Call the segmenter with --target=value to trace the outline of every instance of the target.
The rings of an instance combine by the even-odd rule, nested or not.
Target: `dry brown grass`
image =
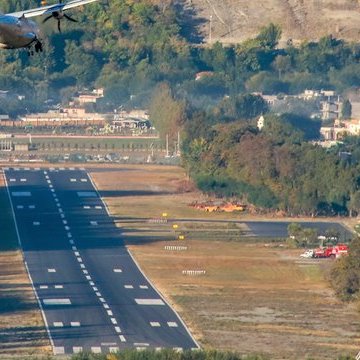
[[[29,280],[23,261],[21,250],[8,250],[16,248],[17,239],[9,239],[6,237],[14,237],[14,230],[7,228],[5,232],[1,228],[1,247],[8,251],[0,251],[0,356],[3,360],[8,356],[16,356],[23,358],[28,355],[35,354],[47,354],[50,350],[49,343],[42,317]],[[1,200],[7,199],[3,177],[0,175],[0,184]],[[7,210],[3,207],[3,217]],[[13,220],[10,218],[6,218],[6,222]],[[8,207],[8,203],[2,205]]]
[[[119,167],[119,172],[93,173],[93,178],[104,193],[113,215],[119,217],[119,225],[123,230],[129,227],[138,230],[137,236],[124,235],[132,251],[145,272],[179,312],[203,347],[234,350],[244,353],[266,353],[273,358],[302,359],[310,357],[317,359],[333,358],[342,353],[355,354],[360,348],[360,337],[358,333],[360,316],[353,307],[340,303],[333,295],[324,276],[323,267],[327,262],[299,261],[299,251],[267,246],[263,244],[248,244],[246,239],[236,242],[228,242],[226,231],[216,240],[210,241],[195,239],[175,242],[171,223],[158,225],[149,224],[142,218],[157,217],[164,211],[168,212],[170,217],[232,217],[228,214],[204,214],[187,207],[187,203],[197,199],[198,193],[174,194],[177,188],[176,184],[185,179],[181,169],[168,167]],[[174,252],[165,250],[164,245],[188,245],[188,251]],[[206,270],[206,276],[184,276],[182,270]]]
[[[45,354],[50,352],[49,343],[41,314],[23,263],[22,255],[20,251],[10,251],[5,253],[0,253],[0,355],[2,359],[4,355],[15,355],[20,356],[32,354]]]

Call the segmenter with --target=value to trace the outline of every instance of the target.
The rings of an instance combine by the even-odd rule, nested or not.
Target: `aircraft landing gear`
[[[42,44],[39,40],[35,40],[34,44],[34,48],[36,53],[41,52],[43,52],[43,48]],[[34,51],[31,45],[27,47],[27,54],[28,56],[32,56],[34,55]]]
[[[43,52],[43,47],[40,41],[38,40],[37,40],[34,47],[35,47],[35,51],[38,53],[39,52]]]

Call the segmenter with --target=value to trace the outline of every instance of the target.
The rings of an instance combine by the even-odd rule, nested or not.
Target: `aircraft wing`
[[[73,8],[79,6],[94,2],[99,0],[73,0],[65,3],[60,3],[52,5],[47,5],[45,6],[32,9],[15,12],[6,14],[7,15],[16,17],[21,18],[19,17],[25,16],[26,18],[31,17],[33,17],[43,15],[49,15],[55,11],[61,11]]]

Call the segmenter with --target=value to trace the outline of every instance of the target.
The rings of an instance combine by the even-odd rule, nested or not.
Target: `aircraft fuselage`
[[[35,22],[28,19],[24,17],[18,18],[13,16],[5,15],[0,15],[0,48],[7,49],[25,48],[30,46],[33,42],[39,41],[40,33],[39,27]]]

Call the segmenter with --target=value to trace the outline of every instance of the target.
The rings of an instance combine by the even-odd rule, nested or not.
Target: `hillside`
[[[360,37],[360,24],[359,20],[360,6],[358,0],[263,0],[259,2],[243,0],[180,0],[187,13],[193,15],[204,42],[212,42],[219,41],[225,43],[236,43],[253,36],[258,33],[259,28],[272,22],[281,25],[283,32],[282,42],[286,43],[290,38],[294,42],[317,39],[324,35],[331,34],[335,37],[349,40],[358,41]],[[210,33],[210,20],[211,22],[211,36]]]

